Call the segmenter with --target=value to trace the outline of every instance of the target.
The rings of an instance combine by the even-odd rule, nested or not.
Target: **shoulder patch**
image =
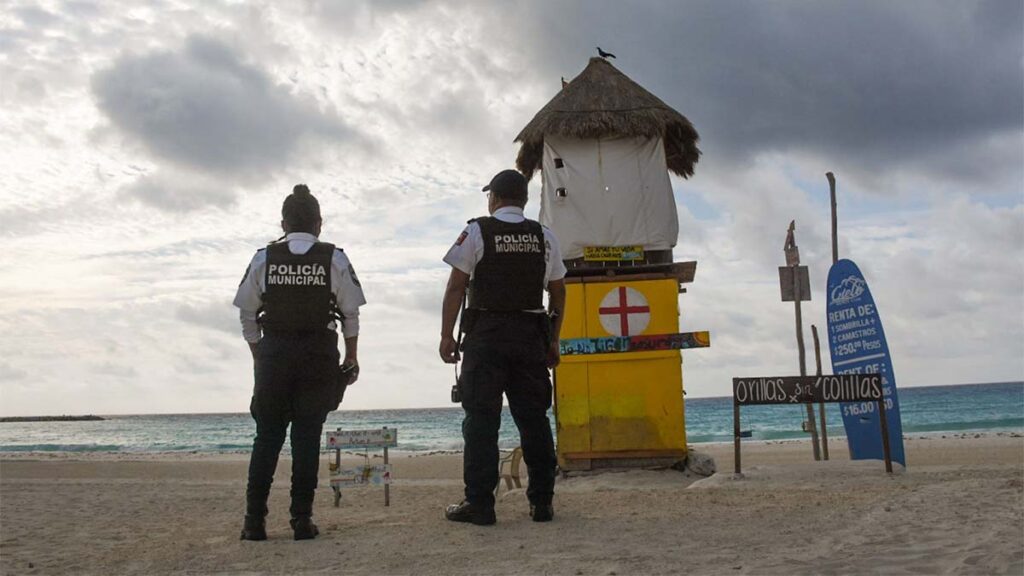
[[[348,264],[348,270],[351,276],[353,282],[356,286],[361,288],[361,284],[351,263]]]
[[[457,246],[461,246],[464,241],[468,236],[468,232],[467,231],[463,231],[459,236],[456,241],[455,244]]]

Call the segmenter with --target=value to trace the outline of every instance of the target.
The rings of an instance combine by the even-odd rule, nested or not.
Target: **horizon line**
[[[0,418],[61,418],[65,417],[76,418],[91,416],[102,417],[157,416],[188,416],[211,415],[233,415],[248,414],[245,410],[237,412],[191,412],[117,413],[99,414],[95,413],[83,414],[64,414],[28,415],[0,414]],[[386,407],[378,408],[340,409],[331,412],[360,412],[383,411],[405,411],[451,409],[461,408],[461,406],[451,404],[446,406],[434,406],[390,408]],[[979,386],[1013,384],[1024,384],[1024,380],[1010,380],[1008,381],[984,382],[948,384],[914,385],[905,386],[901,389],[919,388],[933,388],[967,386]],[[686,399],[684,391],[684,400],[728,399],[732,396],[696,396]],[[503,408],[508,405],[503,403]],[[12,422],[0,422],[1,424]]]

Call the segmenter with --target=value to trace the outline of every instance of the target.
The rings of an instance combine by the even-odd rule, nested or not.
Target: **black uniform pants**
[[[255,365],[255,385],[250,411],[256,423],[256,432],[248,473],[246,514],[263,518],[267,513],[267,502],[279,456],[290,423],[291,427],[292,472],[291,481],[291,513],[293,517],[311,515],[317,481],[322,427],[327,414],[331,409],[332,383],[338,364],[337,333],[319,331],[303,333],[268,333],[258,344]]]
[[[465,498],[472,503],[487,507],[494,506],[494,491],[497,485],[499,460],[498,443],[503,393],[507,396],[511,413],[520,433],[523,454],[529,473],[528,499],[535,504],[551,504],[557,464],[547,410],[551,407],[552,387],[546,363],[547,343],[546,316],[542,314],[510,313],[480,313],[467,335],[463,347],[463,371],[461,375],[462,403],[465,413],[462,429],[465,443],[464,460]]]

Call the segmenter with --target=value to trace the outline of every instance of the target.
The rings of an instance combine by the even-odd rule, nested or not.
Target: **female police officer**
[[[256,251],[234,298],[234,305],[239,308],[243,334],[252,351],[255,367],[255,384],[250,410],[257,427],[248,473],[246,516],[241,536],[243,540],[266,540],[265,521],[269,492],[287,428],[291,423],[292,475],[290,521],[296,540],[315,538],[319,531],[311,519],[318,469],[320,436],[327,413],[338,406],[333,384],[337,377],[339,355],[335,319],[340,319],[345,347],[344,368],[357,369],[358,312],[365,299],[355,272],[342,250],[318,240],[322,222],[318,202],[302,183],[283,202],[281,226],[286,235],[280,240]]]

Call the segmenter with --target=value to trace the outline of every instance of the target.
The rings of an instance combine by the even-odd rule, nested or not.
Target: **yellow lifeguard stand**
[[[567,285],[567,307],[562,333],[564,356],[556,372],[556,414],[559,463],[563,470],[589,469],[602,466],[625,466],[683,459],[686,454],[685,413],[680,348],[709,346],[707,332],[680,336],[678,297],[680,284],[686,278],[667,273],[569,277]],[[606,326],[610,323],[620,323],[619,330],[639,338],[629,338],[633,342],[652,342],[650,350],[601,352],[573,351],[574,342],[586,347],[588,343],[615,342]],[[693,271],[693,267],[687,266],[679,272]]]
[[[569,83],[532,120],[515,139],[522,143],[516,165],[529,179],[538,168],[544,172],[540,219],[558,237],[568,270],[566,307],[561,336],[562,362],[555,372],[555,410],[559,466],[565,471],[670,463],[686,457],[685,413],[680,349],[710,346],[708,332],[680,332],[678,297],[683,283],[692,282],[697,262],[672,263],[672,251],[678,236],[678,217],[668,171],[689,177],[699,156],[696,131],[687,119],[600,58],[592,58],[586,69]]]

